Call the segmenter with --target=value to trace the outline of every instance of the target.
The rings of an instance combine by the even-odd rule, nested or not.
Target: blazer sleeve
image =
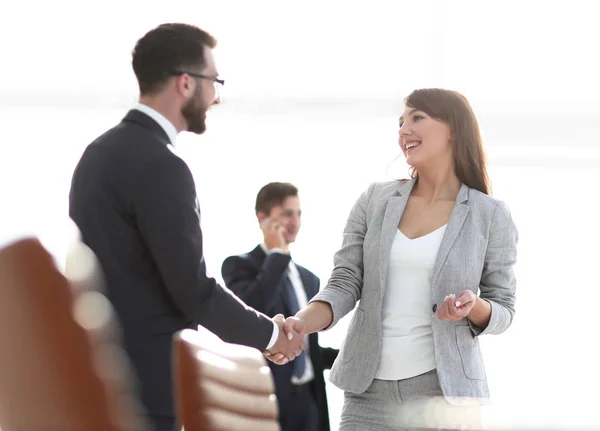
[[[228,342],[250,346],[262,351],[267,347],[274,330],[273,322],[264,315],[248,307],[228,290],[220,286],[214,279],[207,276],[203,252],[202,234],[199,221],[200,214],[193,177],[185,162],[173,154],[156,160],[137,173],[131,192],[132,205],[137,227],[157,266],[169,294],[176,305],[188,319],[203,326]]]
[[[327,284],[309,303],[317,301],[329,303],[333,311],[333,320],[330,326],[324,329],[329,329],[336,325],[338,321],[353,309],[361,296],[364,270],[363,253],[363,244],[367,229],[367,209],[369,201],[375,187],[374,183],[358,198],[350,213],[343,234],[343,241],[341,247],[334,256],[334,268]]]
[[[277,312],[275,308],[279,294],[279,290],[283,288],[282,280],[286,273],[291,257],[282,253],[272,253],[267,255],[259,271],[248,259],[241,256],[230,256],[222,263],[222,276],[228,288],[247,304],[269,316],[274,316]]]
[[[491,306],[491,313],[489,323],[485,329],[480,328],[469,321],[469,325],[475,335],[492,334],[499,334],[505,331],[511,324],[515,313],[516,283],[513,268],[516,262],[517,252],[518,232],[508,208],[504,203],[499,201],[495,208],[489,232],[489,238],[485,256],[485,260],[480,285],[480,297],[488,301]]]

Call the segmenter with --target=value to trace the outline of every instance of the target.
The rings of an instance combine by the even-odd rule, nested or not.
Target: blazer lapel
[[[469,210],[469,206],[463,203],[468,200],[468,188],[466,185],[462,184],[457,197],[455,205],[452,212],[445,232],[440,245],[432,273],[431,288],[433,289],[445,260],[459,233],[463,225]]]
[[[380,241],[379,264],[379,269],[381,292],[381,298],[385,290],[387,271],[392,244],[397,232],[399,223],[412,189],[416,180],[412,179],[400,185],[398,189],[399,196],[393,196],[389,198],[385,211],[382,223]]]

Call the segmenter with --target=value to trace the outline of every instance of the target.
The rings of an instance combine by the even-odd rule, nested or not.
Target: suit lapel
[[[432,289],[436,282],[443,265],[463,225],[469,210],[469,206],[463,203],[468,200],[468,188],[466,185],[462,184],[457,197],[455,205],[452,212],[438,251],[432,274],[431,285]]]
[[[379,262],[379,269],[381,292],[382,297],[385,290],[388,265],[392,244],[396,234],[401,217],[415,182],[415,178],[400,185],[398,190],[399,196],[394,196],[390,197],[387,203],[381,228]]]

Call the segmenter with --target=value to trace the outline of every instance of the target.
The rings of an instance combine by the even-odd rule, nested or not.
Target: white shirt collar
[[[265,243],[260,243],[260,246],[264,253],[267,255],[270,253],[270,250],[267,248]]]
[[[175,147],[177,135],[178,133],[174,125],[165,117],[160,113],[154,109],[144,104],[138,103],[134,108],[149,116],[160,125],[167,135],[171,144]]]

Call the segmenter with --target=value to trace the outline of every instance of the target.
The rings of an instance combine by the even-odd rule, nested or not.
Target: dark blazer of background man
[[[137,375],[143,404],[156,431],[172,431],[175,426],[171,361],[171,345],[173,332],[202,325],[227,341],[283,353],[293,360],[303,339],[299,335],[288,344],[283,330],[278,330],[281,324],[250,308],[207,276],[203,255],[199,208],[192,175],[185,162],[175,154],[174,146],[178,132],[186,130],[200,135],[205,129],[206,111],[218,99],[215,86],[220,83],[212,52],[216,42],[211,36],[197,27],[181,24],[164,24],[149,32],[138,41],[133,52],[133,68],[140,87],[140,104],[126,114],[122,121],[88,146],[75,169],[70,190],[69,213],[80,229],[84,241],[97,255],[104,272],[108,297],[114,306],[122,327],[124,345]]]
[[[222,275],[228,287],[249,305],[269,316],[278,314],[293,315],[319,292],[319,279],[310,271],[292,261],[289,251],[289,244],[295,241],[301,222],[301,211],[297,188],[289,183],[270,183],[263,187],[258,194],[256,202],[256,212],[265,241],[247,254],[227,258],[222,265]],[[331,367],[337,355],[337,350],[319,347],[318,334],[308,335],[308,350],[294,361],[284,366],[272,366],[279,406],[282,431],[324,431],[330,428],[323,370]],[[305,362],[300,369],[301,360]]]

